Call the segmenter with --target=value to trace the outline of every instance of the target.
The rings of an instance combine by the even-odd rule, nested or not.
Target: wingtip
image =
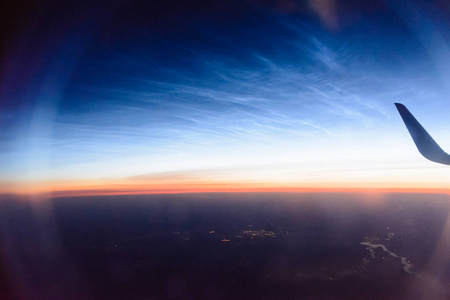
[[[394,103],[398,111],[402,117],[403,118],[406,116],[404,115],[409,115],[410,113],[408,109],[407,110],[406,106],[400,103]]]
[[[440,147],[423,127],[404,105],[400,103],[394,103],[410,134],[417,148],[422,155],[426,158],[432,161],[439,163],[450,165],[450,155],[443,151]]]

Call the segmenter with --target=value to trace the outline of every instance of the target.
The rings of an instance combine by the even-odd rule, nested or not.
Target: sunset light
[[[2,0],[0,24],[0,300],[80,299],[267,300],[369,300],[450,300],[450,0],[117,0],[97,1],[61,0]]]

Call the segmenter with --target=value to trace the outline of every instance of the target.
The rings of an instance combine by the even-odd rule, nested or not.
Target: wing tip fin
[[[438,163],[450,165],[450,155],[445,152],[440,147],[423,127],[420,123],[410,112],[406,107],[406,106],[400,103],[394,103],[417,148],[422,155],[429,160]]]

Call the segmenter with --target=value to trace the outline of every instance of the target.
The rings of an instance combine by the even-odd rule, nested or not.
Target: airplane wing
[[[400,114],[415,144],[421,154],[426,158],[434,162],[443,164],[450,165],[450,155],[443,151],[441,148],[428,133],[404,105],[399,103],[395,103],[396,107]]]

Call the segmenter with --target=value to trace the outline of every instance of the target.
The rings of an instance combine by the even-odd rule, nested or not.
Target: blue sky
[[[32,182],[61,181],[133,182],[137,179],[172,178],[173,182],[188,179],[240,182],[263,182],[294,183],[302,186],[328,184],[351,186],[390,183],[394,186],[444,186],[450,179],[447,168],[427,162],[418,154],[394,107],[393,102],[405,103],[444,149],[450,149],[449,92],[446,82],[450,79],[448,6],[445,2],[369,1],[362,4],[349,1],[311,1],[303,3],[292,1],[201,1],[194,5],[176,1],[160,5],[137,1],[118,1],[107,6],[97,5],[68,8],[49,1],[12,40],[3,64],[0,112],[2,128],[0,144],[0,180],[4,186],[18,186]]]

